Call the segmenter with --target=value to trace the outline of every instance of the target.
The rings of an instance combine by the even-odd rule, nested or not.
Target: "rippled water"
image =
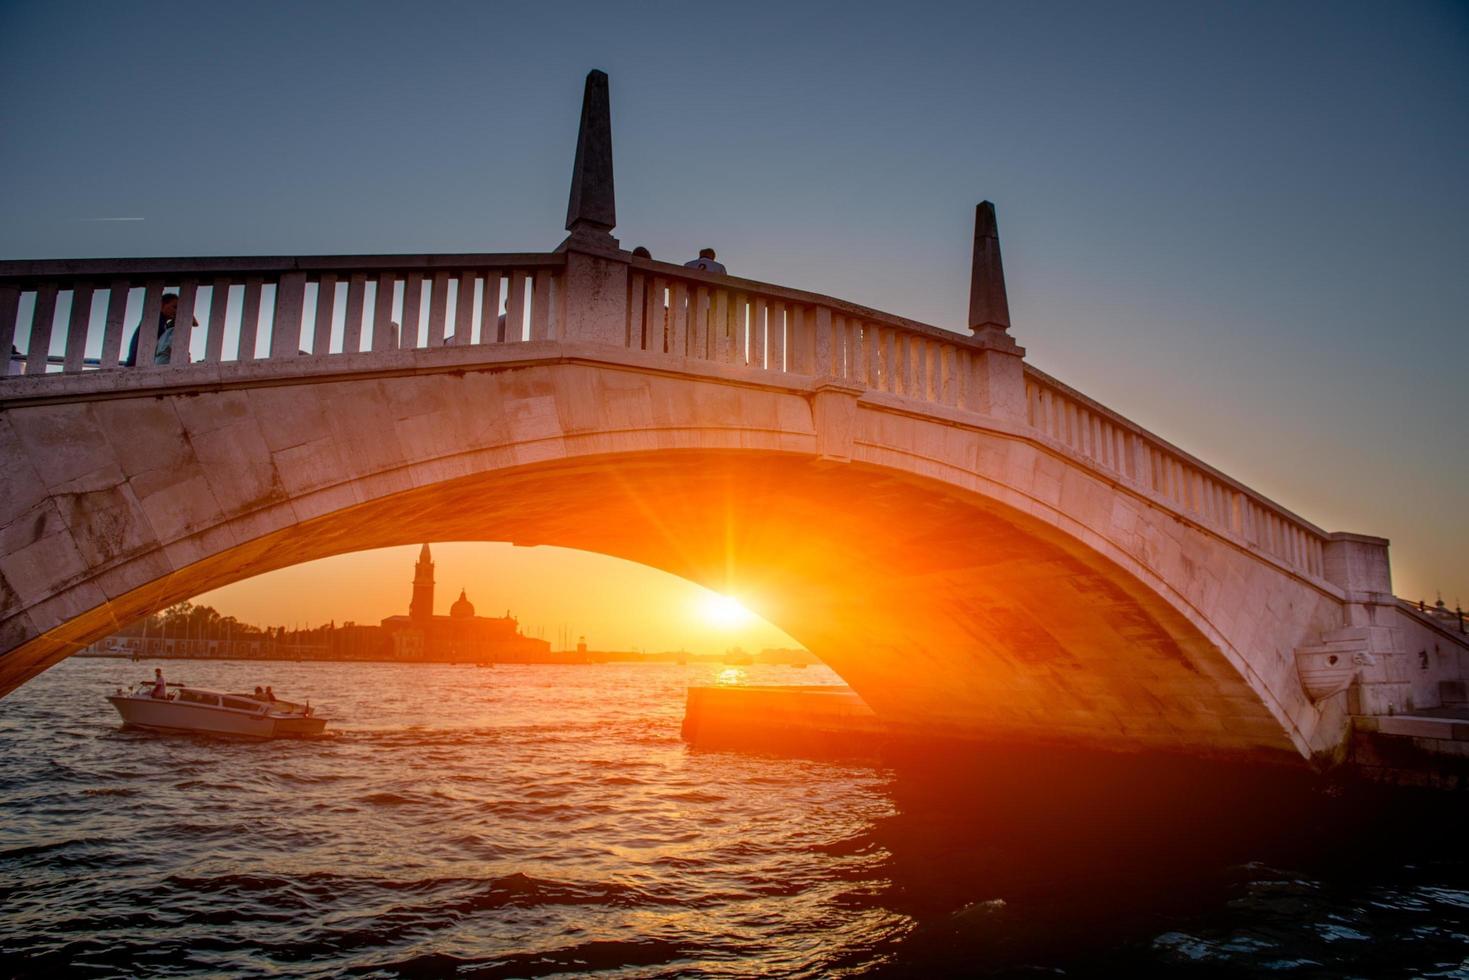
[[[324,739],[258,743],[124,731],[103,693],[151,673],[151,664],[71,659],[0,702],[0,975],[530,976],[603,972],[618,976],[792,976],[1267,972],[1304,975],[1469,975],[1469,870],[1459,801],[1352,793],[1286,776],[1148,760],[964,752],[962,758],[821,761],[691,750],[678,739],[686,685],[714,681],[718,667],[629,665],[496,667],[165,662],[170,678],[236,690],[270,682],[283,697],[308,697],[336,722]],[[749,683],[838,683],[825,669],[743,668]]]

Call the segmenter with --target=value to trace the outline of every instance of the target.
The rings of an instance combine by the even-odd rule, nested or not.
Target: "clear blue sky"
[[[828,293],[944,326],[964,327],[972,206],[983,197],[997,202],[1015,333],[1038,365],[1326,527],[1391,536],[1398,592],[1469,601],[1469,355],[1469,6],[1464,3],[810,4],[9,3],[0,6],[0,256],[15,258],[148,255],[549,249],[560,240],[582,80],[592,66],[611,73],[621,241],[679,261],[712,244],[734,273]]]

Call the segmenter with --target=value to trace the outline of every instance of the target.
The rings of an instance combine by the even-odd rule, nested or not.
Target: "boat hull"
[[[298,715],[255,714],[190,703],[125,695],[114,695],[107,697],[119,713],[125,725],[155,730],[200,733],[262,739],[322,734],[327,719]]]

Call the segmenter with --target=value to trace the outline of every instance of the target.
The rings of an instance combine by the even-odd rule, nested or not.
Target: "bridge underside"
[[[1296,750],[1276,719],[1222,654],[1153,590],[1071,537],[988,498],[863,464],[824,462],[804,454],[688,450],[556,461],[485,473],[382,497],[235,545],[88,612],[0,658],[0,692],[10,689],[122,622],[215,587],[270,570],[344,552],[430,540],[497,540],[578,548],[633,560],[739,596],[830,664],[887,720],[921,734],[1196,751],[1264,751],[1295,758]]]

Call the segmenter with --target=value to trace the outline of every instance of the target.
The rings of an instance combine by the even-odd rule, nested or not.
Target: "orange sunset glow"
[[[1464,323],[1469,283],[1469,2],[1017,3],[477,3],[2,0],[0,11],[0,774],[0,977],[748,980],[808,978],[1465,976],[1469,962],[1469,444]]]
[[[553,546],[524,547],[482,542],[436,542],[432,545],[438,583],[438,612],[445,612],[462,587],[480,610],[500,616],[508,609],[527,635],[543,637],[558,647],[564,630],[573,645],[582,635],[593,650],[687,651],[698,654],[719,654],[737,646],[753,653],[766,648],[799,648],[801,643],[747,609],[736,597],[724,596],[673,575],[622,559]],[[344,622],[373,623],[406,609],[417,545],[352,553],[293,566],[198,595],[194,600],[246,622],[292,628]]]

